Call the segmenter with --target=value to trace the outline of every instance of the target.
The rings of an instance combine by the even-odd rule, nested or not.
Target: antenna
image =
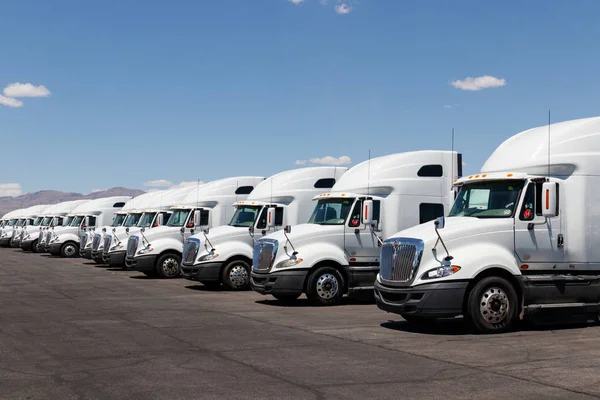
[[[369,148],[368,157],[368,169],[367,186],[367,195],[370,195],[370,167],[371,155],[371,151]]]
[[[198,177],[197,184],[197,203],[196,207],[198,207],[199,203],[199,190],[200,184],[200,180]]]
[[[238,200],[238,190],[236,189],[239,189],[239,180],[236,180],[236,184],[235,199],[237,203]]]
[[[454,179],[454,128],[452,128],[451,137],[451,184],[453,183]]]
[[[551,127],[550,129],[551,123],[551,111],[549,108],[548,113],[548,155],[547,164],[548,162],[547,169],[547,173],[548,179],[550,176],[550,151],[551,153],[550,146],[550,133]]]

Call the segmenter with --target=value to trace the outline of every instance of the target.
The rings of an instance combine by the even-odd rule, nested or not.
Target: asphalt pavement
[[[138,273],[108,268],[83,259],[63,259],[11,249],[0,249],[0,399],[243,399],[326,399],[579,399],[600,397],[600,327],[593,324],[537,327],[499,335],[476,335],[460,318],[442,321],[430,328],[417,328],[395,315],[380,311],[372,302],[350,300],[334,308],[313,308],[302,297],[295,306],[283,306],[273,299],[251,292],[232,292],[206,289],[201,285],[182,279],[166,280],[152,279]]]

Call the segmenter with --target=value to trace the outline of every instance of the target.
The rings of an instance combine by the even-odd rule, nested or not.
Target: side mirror
[[[201,214],[201,210],[195,210],[193,216],[193,226],[200,226]]]
[[[267,228],[273,228],[275,225],[275,216],[276,210],[274,207],[270,207],[267,211],[267,222],[266,224]]]
[[[26,220],[24,225],[25,227],[29,226],[30,221],[28,220]]]
[[[89,217],[85,217],[84,221],[84,225],[85,227],[89,226]]]
[[[436,218],[435,222],[434,220],[434,224],[436,228],[437,229],[443,229],[445,226],[445,217],[443,216]]]
[[[287,234],[291,234],[292,229],[291,225],[287,225],[284,229],[284,232]]]
[[[143,227],[139,230],[143,233],[145,232],[145,227]]]
[[[207,226],[207,228],[203,230],[203,233],[206,235],[208,235],[210,231],[210,230]]]
[[[362,220],[363,224],[368,225],[370,225],[373,221],[373,201],[371,200],[365,200],[363,201],[362,210]]]
[[[128,226],[125,230],[127,235],[128,233],[129,235],[129,230],[130,230]]]
[[[542,215],[547,218],[556,217],[558,213],[557,200],[558,195],[557,190],[557,183],[553,182],[545,182],[542,186]]]
[[[254,227],[252,226],[247,229],[249,229],[249,233],[252,234],[254,233]]]
[[[157,218],[156,222],[157,226],[162,226],[164,222],[164,214],[160,213],[159,213],[157,217]]]
[[[113,228],[112,231],[114,234],[116,232],[116,228]]]
[[[102,229],[103,234],[104,233],[106,233],[106,229],[104,226]]]

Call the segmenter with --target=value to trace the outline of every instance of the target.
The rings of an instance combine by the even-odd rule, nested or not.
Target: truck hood
[[[512,222],[512,218],[485,218],[463,217],[447,217],[445,220],[445,227],[439,230],[440,235],[446,244],[450,244],[454,240],[466,238],[477,235],[505,230],[507,225],[507,220]],[[434,221],[426,223],[409,228],[392,235],[393,238],[414,238],[423,240],[425,247],[432,247],[437,239],[435,228]]]
[[[165,236],[173,235],[175,231],[179,236],[180,232],[180,227],[174,227],[161,226],[145,230],[144,235],[148,240],[150,242]],[[138,227],[134,232],[130,229],[129,237],[136,235],[141,239],[143,238]],[[121,235],[125,235],[124,229]],[[123,242],[123,237],[122,239],[120,234],[119,237]]]
[[[292,232],[288,236],[292,244],[296,247],[307,241],[315,242],[321,237],[326,237],[334,233],[338,233],[343,229],[343,225],[328,225],[310,224],[306,223],[298,225],[292,227]],[[265,236],[263,238],[275,239],[282,243],[286,242],[286,238],[283,230],[281,230]]]
[[[248,241],[252,240],[249,234],[248,228],[240,227],[235,227],[227,225],[216,227],[210,230],[207,236],[209,240],[215,248],[221,243],[226,242],[240,238],[246,238],[246,236]],[[199,239],[203,242],[206,240],[203,233],[197,233],[191,237]],[[257,236],[255,232],[255,239],[263,237],[259,232]]]

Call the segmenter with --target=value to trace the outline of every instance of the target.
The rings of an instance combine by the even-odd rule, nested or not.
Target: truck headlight
[[[213,260],[214,259],[218,257],[220,255],[217,253],[212,252],[198,258],[198,262],[207,261]]]
[[[145,254],[152,252],[155,249],[151,248],[146,248],[139,250],[138,254],[142,255]]]
[[[123,245],[119,243],[114,246],[110,247],[109,251],[115,251],[121,249],[125,248],[124,247]]]
[[[276,269],[293,267],[299,264],[304,260],[300,258],[291,258],[291,259],[280,261],[282,262],[277,263],[275,267]]]
[[[441,266],[437,268],[428,271],[420,278],[424,280],[429,279],[435,279],[445,277],[452,275],[460,270],[461,268],[460,266],[452,265],[445,266]]]

